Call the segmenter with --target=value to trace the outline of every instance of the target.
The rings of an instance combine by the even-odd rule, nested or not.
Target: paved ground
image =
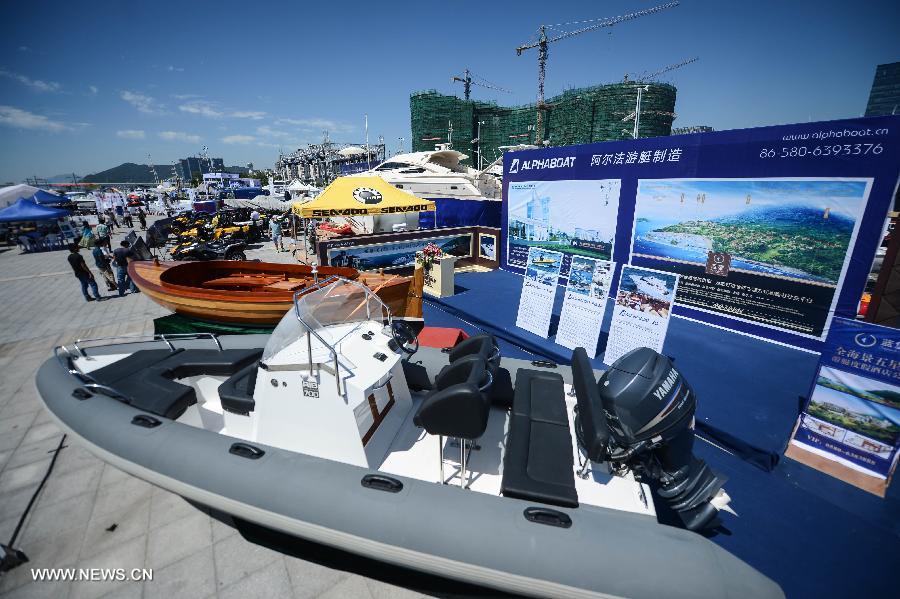
[[[306,559],[294,558],[248,542],[225,522],[175,496],[103,463],[78,446],[67,442],[16,543],[32,561],[0,577],[0,597],[35,598],[154,597],[175,598],[315,597],[394,598],[417,597],[421,594],[359,574],[373,572],[350,557],[318,557],[329,552],[316,546],[306,548]],[[55,346],[79,338],[153,332],[152,319],[168,313],[139,294],[88,303],[83,300],[78,283],[67,264],[65,251],[22,255],[14,248],[0,252],[0,435],[0,539],[6,543],[45,472],[62,435],[38,401],[33,380],[35,371]],[[153,568],[153,582],[33,582],[30,568]],[[250,259],[293,261],[289,253],[276,254],[268,244],[248,252]],[[407,584],[404,572],[393,572],[391,583]]]

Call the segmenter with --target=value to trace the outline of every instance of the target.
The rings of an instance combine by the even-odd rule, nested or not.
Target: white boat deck
[[[439,448],[439,438],[415,426],[412,419],[422,398],[414,396],[413,407],[393,442],[387,456],[379,470],[383,472],[437,483],[440,478],[439,452],[443,454],[445,484],[460,485],[460,449],[457,441],[445,437],[443,447]],[[646,485],[636,483],[630,472],[623,476],[609,475],[607,465],[592,463],[586,480],[578,476],[579,458],[575,438],[572,434],[572,447],[576,489],[580,504],[623,510],[655,517],[655,510],[650,497],[650,490]],[[508,432],[509,414],[506,410],[494,407],[491,411],[486,431],[478,441],[478,448],[471,451],[467,458],[465,484],[470,490],[500,496],[505,445]],[[570,431],[574,431],[573,414],[576,399],[566,394]],[[566,392],[570,392],[570,386],[566,384]]]

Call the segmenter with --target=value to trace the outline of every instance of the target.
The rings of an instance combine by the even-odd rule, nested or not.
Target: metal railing
[[[66,344],[54,348],[54,356],[67,371],[71,375],[88,384],[98,389],[102,388],[121,396],[115,389],[102,385],[95,380],[89,374],[82,371],[71,360],[76,357],[89,358],[86,349],[90,349],[81,346],[86,343],[90,343],[124,339],[121,345],[140,343],[162,342],[173,352],[177,351],[172,341],[208,338],[213,342],[219,351],[225,351],[215,333],[181,333],[179,334],[154,334],[116,335],[104,337],[77,339],[71,344],[75,351],[70,350]],[[60,354],[65,351],[65,355]]]
[[[340,368],[337,349],[316,332],[315,328],[305,321],[301,315],[298,300],[302,297],[335,284],[349,284],[361,290],[365,294],[366,320],[371,320],[371,312],[368,300],[373,299],[381,306],[383,313],[387,314],[388,325],[392,324],[392,317],[389,307],[373,292],[364,284],[337,275],[333,275],[325,279],[294,293],[293,300],[297,320],[306,331],[307,335],[308,367],[311,374],[313,370],[312,345],[312,335],[329,351],[329,358],[333,360],[336,385],[338,395],[342,395],[340,383]]]

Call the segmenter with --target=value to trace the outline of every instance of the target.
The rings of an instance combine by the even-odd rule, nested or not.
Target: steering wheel
[[[416,353],[419,348],[419,342],[413,329],[406,321],[395,319],[391,321],[391,335],[402,351],[410,355]]]

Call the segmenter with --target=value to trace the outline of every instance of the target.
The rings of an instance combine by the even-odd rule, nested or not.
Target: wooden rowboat
[[[303,265],[241,261],[221,261],[185,262],[152,260],[130,262],[128,269],[129,275],[139,289],[155,302],[179,314],[200,320],[248,325],[277,324],[288,310],[293,309],[293,294],[313,284],[312,267]],[[408,277],[372,272],[359,272],[355,269],[323,266],[318,268],[319,280],[335,275],[362,282],[375,292],[390,309],[393,316],[410,319],[422,319],[422,276]]]

